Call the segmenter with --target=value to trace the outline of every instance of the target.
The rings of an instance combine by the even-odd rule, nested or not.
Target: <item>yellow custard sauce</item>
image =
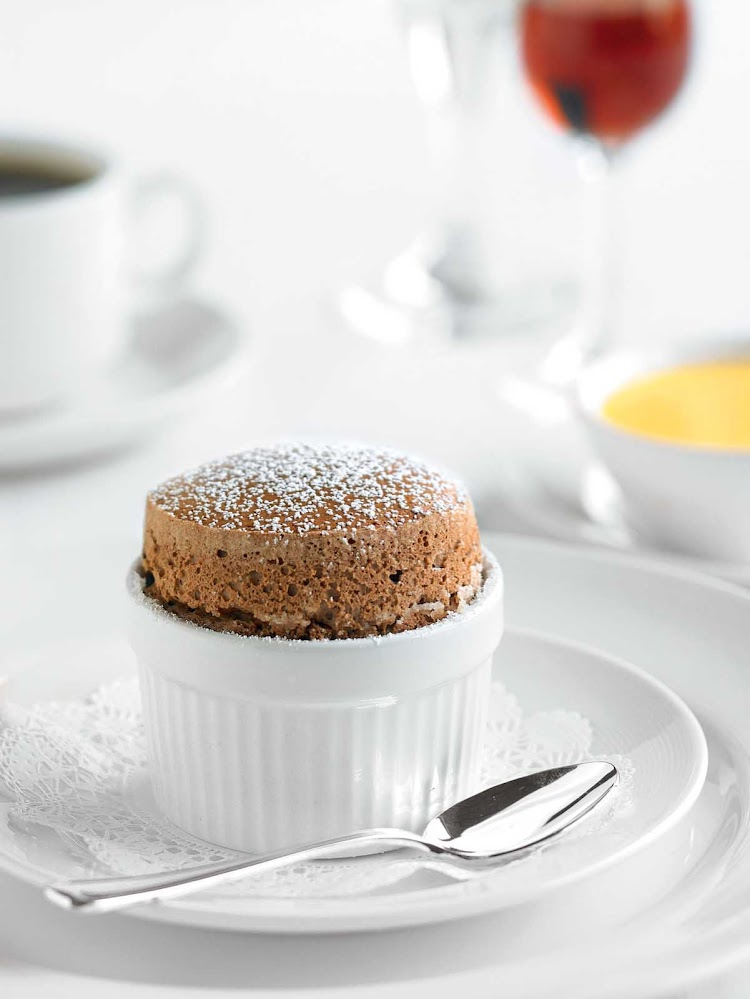
[[[703,446],[724,449],[750,449],[750,358],[686,364],[637,378],[626,384],[609,396],[602,408],[602,414],[607,421],[621,429],[670,443]]]

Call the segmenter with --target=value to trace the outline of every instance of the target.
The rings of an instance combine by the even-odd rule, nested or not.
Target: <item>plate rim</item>
[[[750,577],[745,584],[736,577],[727,576],[717,568],[718,563],[702,563],[686,557],[664,551],[644,551],[571,540],[559,537],[551,538],[517,532],[507,532],[496,530],[482,531],[483,541],[490,550],[495,543],[506,545],[522,542],[525,546],[556,551],[563,551],[581,558],[613,565],[623,563],[636,570],[654,573],[720,590],[731,595],[738,596],[746,601],[750,600]]]
[[[690,950],[691,962],[687,962],[684,939],[675,939],[667,952],[664,942],[656,944],[652,941],[639,954],[645,953],[647,960],[618,966],[618,975],[622,975],[613,987],[599,993],[602,999],[606,996],[631,997],[634,989],[642,989],[644,994],[651,994],[655,984],[655,975],[659,974],[658,989],[662,991],[704,983],[719,975],[750,964],[750,918],[742,927],[732,926],[730,930],[712,934],[704,933]],[[667,581],[672,580],[711,592],[739,603],[743,611],[750,611],[750,588],[724,576],[716,576],[681,560],[581,543],[573,543],[560,539],[489,530],[483,532],[483,539],[489,548],[497,546],[516,549],[520,555],[529,550],[536,550],[542,555],[562,556],[577,561],[597,563],[616,573],[623,567]],[[492,969],[487,967],[466,972],[457,972],[452,976],[460,988],[489,983]],[[635,935],[635,946],[642,946],[643,935]]]

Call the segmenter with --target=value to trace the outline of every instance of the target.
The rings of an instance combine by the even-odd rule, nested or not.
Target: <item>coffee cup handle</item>
[[[177,294],[193,271],[202,252],[205,240],[206,218],[204,203],[195,188],[178,174],[160,173],[137,178],[131,185],[127,208],[130,235],[128,251],[128,272],[136,294],[148,300],[172,297]],[[185,232],[180,242],[157,263],[145,265],[139,260],[138,240],[134,233],[156,207],[165,202],[176,202],[184,219]]]

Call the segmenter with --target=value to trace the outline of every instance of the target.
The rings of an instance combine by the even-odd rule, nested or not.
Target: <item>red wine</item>
[[[538,98],[550,117],[565,128],[613,142],[623,141],[648,124],[668,106],[680,88],[688,67],[691,29],[690,11],[685,0],[527,0],[521,13],[521,42],[526,73]]]

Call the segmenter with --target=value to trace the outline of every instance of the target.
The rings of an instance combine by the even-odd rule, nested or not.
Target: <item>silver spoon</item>
[[[112,911],[151,901],[172,899],[241,879],[251,873],[318,858],[340,855],[342,849],[369,847],[398,847],[415,849],[464,866],[487,863],[528,848],[561,832],[591,810],[619,780],[616,767],[607,762],[593,761],[541,771],[490,787],[449,807],[429,823],[421,836],[405,830],[383,828],[371,829],[246,860],[151,875],[77,881],[45,888],[46,899],[70,910],[100,912]]]

